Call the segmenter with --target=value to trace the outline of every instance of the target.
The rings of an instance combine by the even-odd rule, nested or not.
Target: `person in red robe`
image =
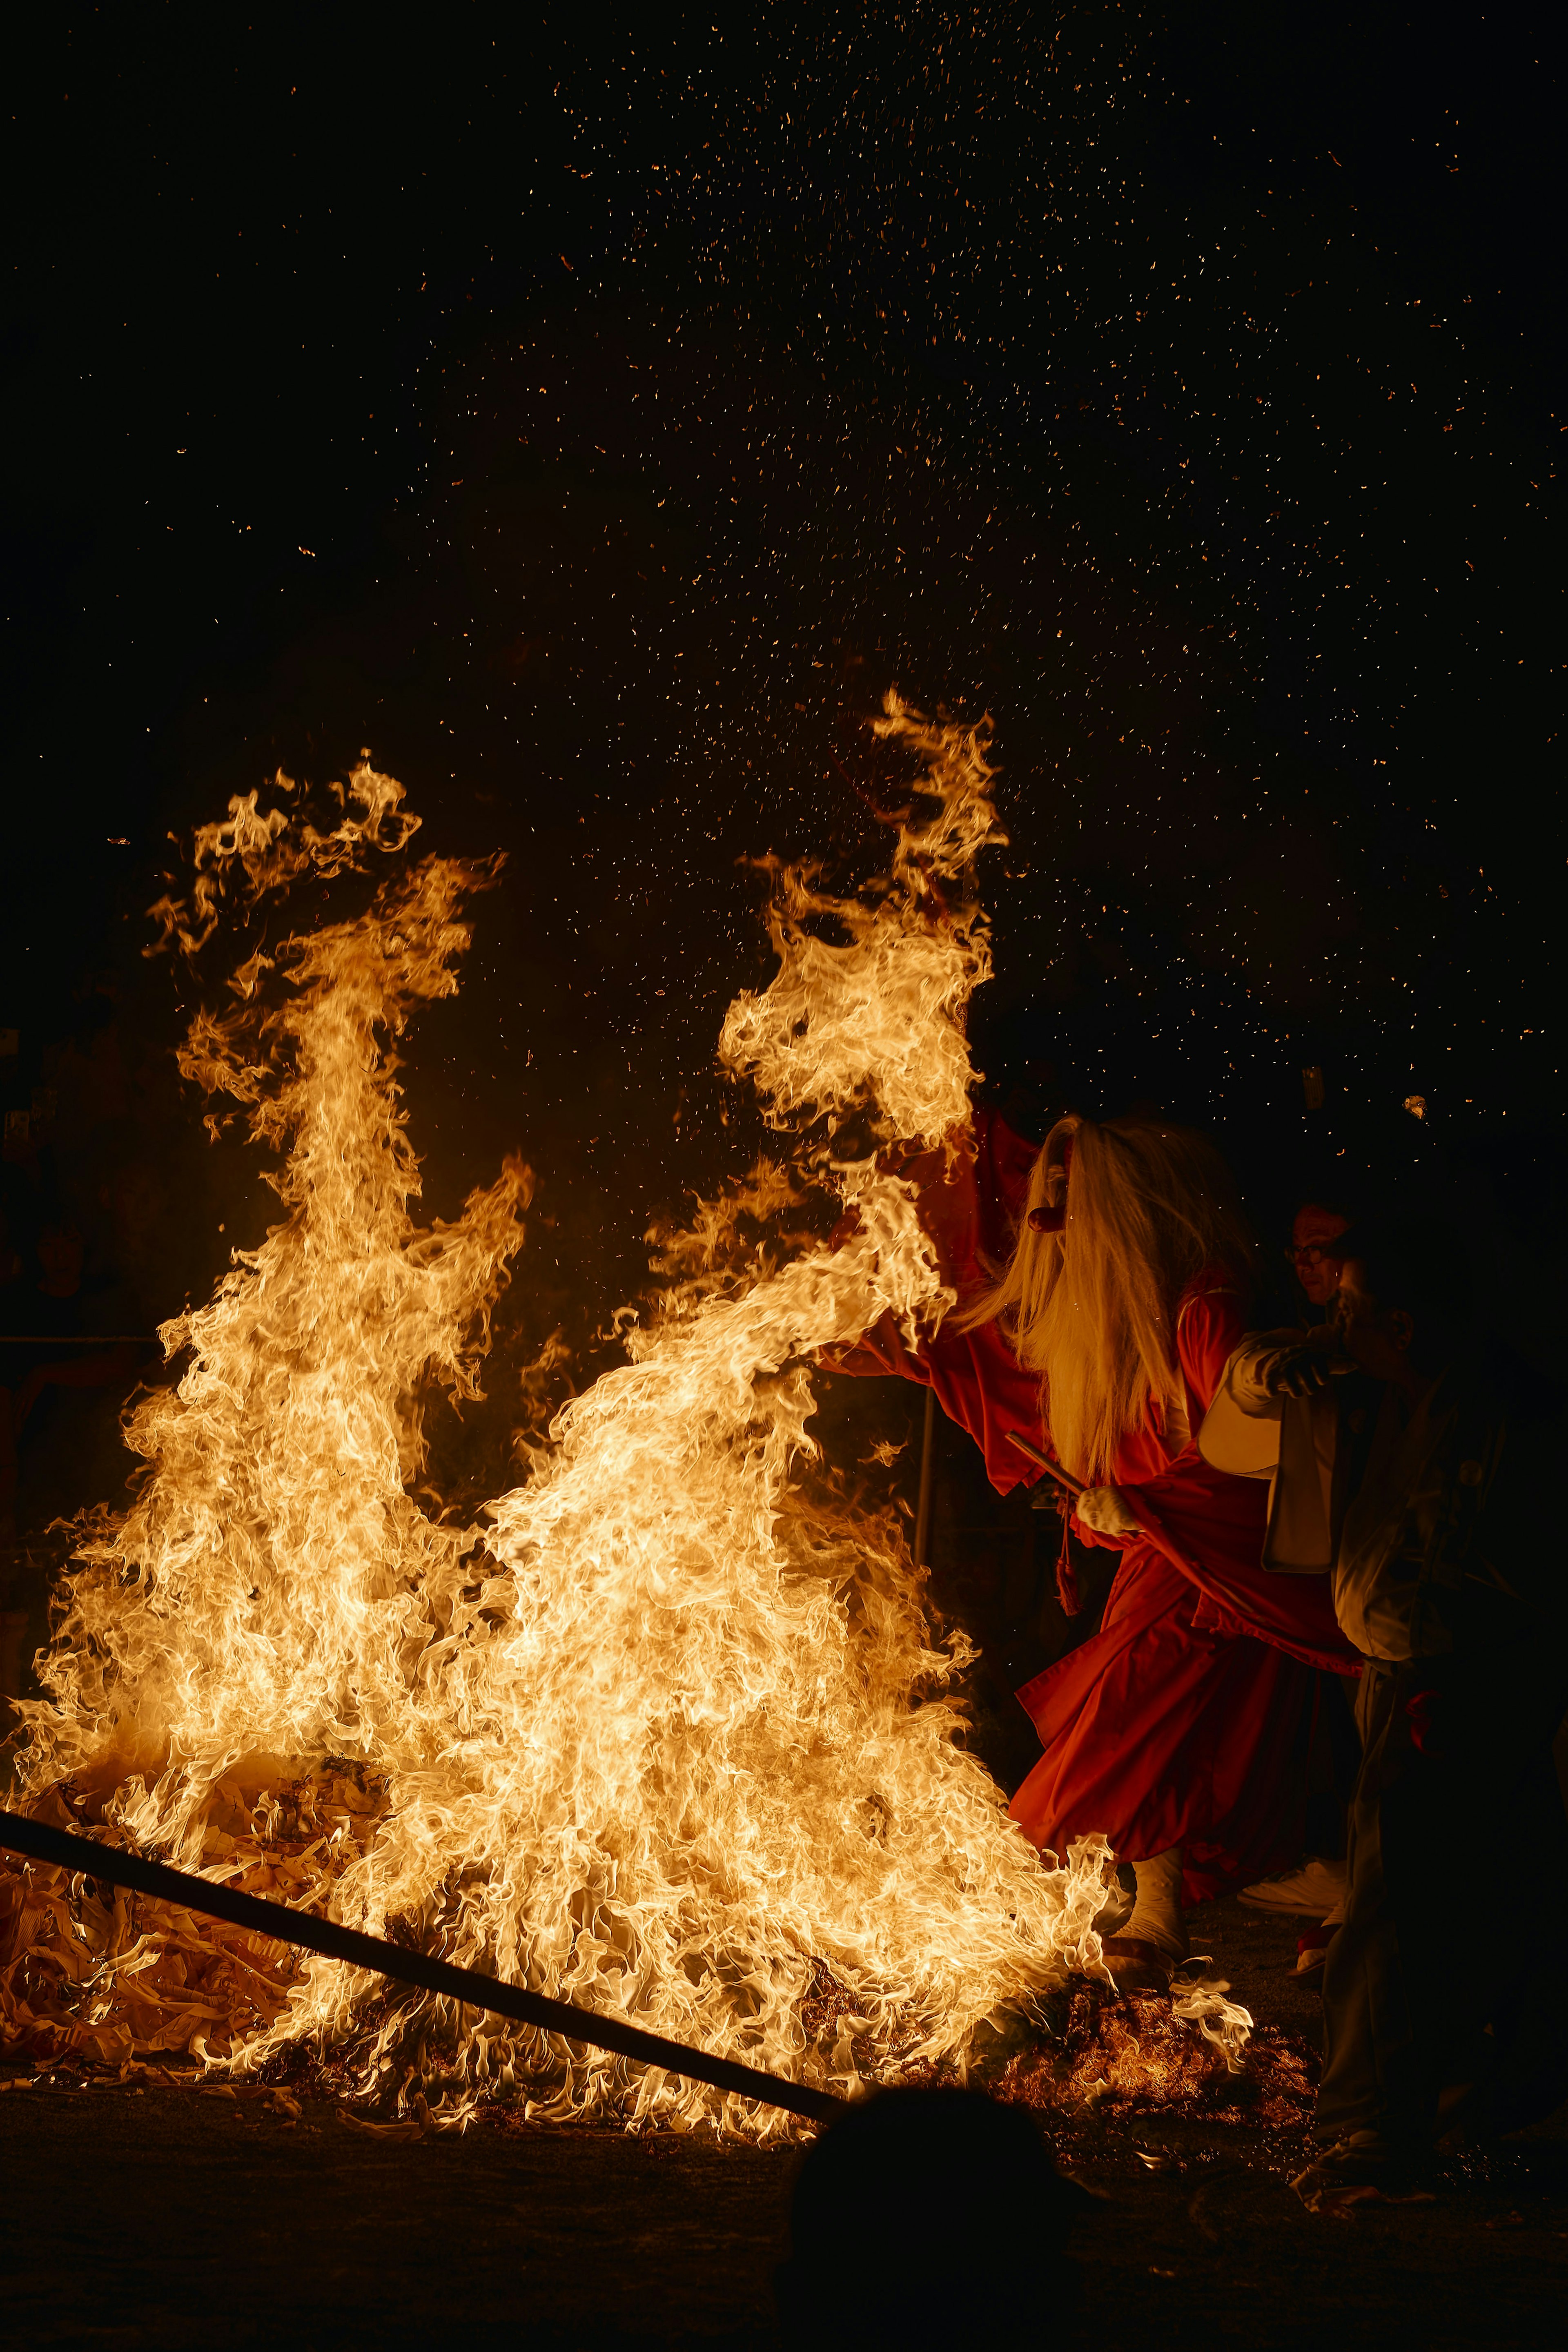
[[[1122,1554],[1098,1632],[1019,1691],[1044,1750],[1009,1809],[1035,1844],[1061,1854],[1071,1839],[1101,1831],[1136,1875],[1134,1909],[1106,1951],[1119,1982],[1161,1981],[1188,1950],[1181,1908],[1284,1867],[1300,1853],[1305,1777],[1292,1769],[1317,1697],[1319,1673],[1354,1674],[1359,1662],[1337,1626],[1323,1578],[1282,1576],[1261,1568],[1267,1488],[1212,1468],[1197,1452],[1197,1431],[1247,1327],[1249,1244],[1228,1170],[1203,1139],[1157,1119],[1060,1120],[1038,1153],[993,1112],[980,1109],[957,1151],[934,1154],[905,1168],[959,1306],[913,1349],[887,1318],[831,1364],[851,1373],[894,1372],[931,1387],[943,1409],[981,1444],[992,1483],[1002,1493],[1041,1475],[1009,1441],[1017,1431],[1085,1486],[1071,1509],[1077,1534]],[[1076,1606],[1063,1546],[1063,1605]]]

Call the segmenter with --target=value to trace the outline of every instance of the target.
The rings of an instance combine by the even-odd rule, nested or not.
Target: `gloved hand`
[[[1314,1338],[1279,1349],[1260,1360],[1254,1368],[1253,1379],[1270,1397],[1301,1399],[1326,1391],[1332,1380],[1356,1370],[1355,1360],[1342,1350],[1331,1333],[1322,1339]]]
[[[1143,1532],[1139,1523],[1128,1508],[1121,1491],[1113,1485],[1084,1489],[1076,1498],[1076,1515],[1082,1525],[1097,1534],[1111,1538],[1139,1535]]]

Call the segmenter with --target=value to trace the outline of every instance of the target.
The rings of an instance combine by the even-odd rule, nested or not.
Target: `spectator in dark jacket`
[[[1568,1828],[1551,1750],[1568,1700],[1564,1635],[1568,1606],[1555,1488],[1562,1447],[1562,1401],[1483,1345],[1469,1315],[1458,1240],[1411,1220],[1361,1223],[1344,1234],[1331,1346],[1249,1344],[1232,1360],[1225,1387],[1243,1411],[1310,1413],[1318,1441],[1294,1450],[1322,1497],[1337,1622],[1364,1658],[1356,1713],[1364,1752],[1351,1806],[1345,1918],[1329,1948],[1324,1973],[1325,2061],[1317,2109],[1323,2155],[1299,2185],[1310,2198],[1339,2186],[1397,2186],[1426,2168],[1437,2134],[1461,2119],[1491,2132],[1517,2128],[1552,2111],[1568,2091]]]

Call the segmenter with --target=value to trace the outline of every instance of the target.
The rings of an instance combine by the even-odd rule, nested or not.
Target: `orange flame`
[[[393,1044],[415,1002],[453,992],[460,898],[494,871],[433,858],[382,889],[369,915],[255,954],[235,978],[241,1010],[193,1024],[183,1066],[245,1106],[253,1134],[287,1154],[276,1181],[286,1217],[164,1340],[193,1356],[176,1391],[146,1399],[127,1433],[152,1467],[132,1509],[87,1541],[31,1726],[25,1780],[37,1803],[68,1781],[114,1832],[248,1884],[286,1882],[295,1900],[726,2054],[841,2090],[909,2063],[963,2064],[980,2023],[1098,1964],[1105,1841],[1044,1868],[960,1738],[962,1712],[944,1691],[970,1654],[961,1635],[937,1640],[896,1513],[861,1510],[814,1462],[812,1359],[891,1312],[911,1331],[951,1304],[906,1183],[842,1140],[852,1113],[881,1140],[933,1145],[963,1121],[971,1078],[962,1013],[989,959],[967,871],[996,830],[983,732],[933,726],[890,698],[883,727],[922,757],[930,820],[904,825],[890,873],[858,898],[827,898],[800,871],[778,874],[770,924],[781,967],[770,988],[731,1007],[720,1054],[756,1082],[776,1126],[827,1118],[811,1162],[860,1213],[848,1244],[745,1250],[742,1220],[774,1219],[801,1197],[795,1178],[769,1163],[662,1244],[666,1289],[647,1323],[628,1322],[628,1360],[562,1409],[525,1483],[489,1507],[483,1532],[433,1523],[408,1491],[423,1456],[418,1395],[430,1378],[470,1397],[530,1181],[515,1163],[450,1226],[414,1227],[417,1168],[399,1106]],[[778,2115],[413,1998],[364,2025],[368,1978],[317,1960],[246,2011],[216,1996],[182,2045],[248,2067],[307,2035],[356,2049],[366,2088],[396,2063],[413,2100],[405,2054],[426,2037],[453,2059],[434,2118],[461,2122],[486,2086],[518,2084],[535,2110],[787,2128]],[[350,787],[367,816],[328,836],[257,817],[255,795],[205,836],[195,905],[159,908],[167,934],[199,945],[237,867],[249,892],[407,842],[400,788],[363,765]],[[84,2019],[102,2036],[130,2015],[125,1935],[104,1926]]]

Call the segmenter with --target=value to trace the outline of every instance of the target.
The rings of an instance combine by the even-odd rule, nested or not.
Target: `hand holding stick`
[[[1010,1431],[1006,1433],[1009,1442],[1030,1461],[1056,1482],[1059,1486],[1074,1497],[1085,1492],[1084,1483],[1076,1477],[1020,1433]]]
[[[1265,1360],[1260,1369],[1267,1392],[1274,1398],[1308,1399],[1327,1391],[1333,1379],[1343,1377],[1359,1369],[1356,1362],[1342,1347],[1332,1329],[1293,1346],[1282,1348]]]

